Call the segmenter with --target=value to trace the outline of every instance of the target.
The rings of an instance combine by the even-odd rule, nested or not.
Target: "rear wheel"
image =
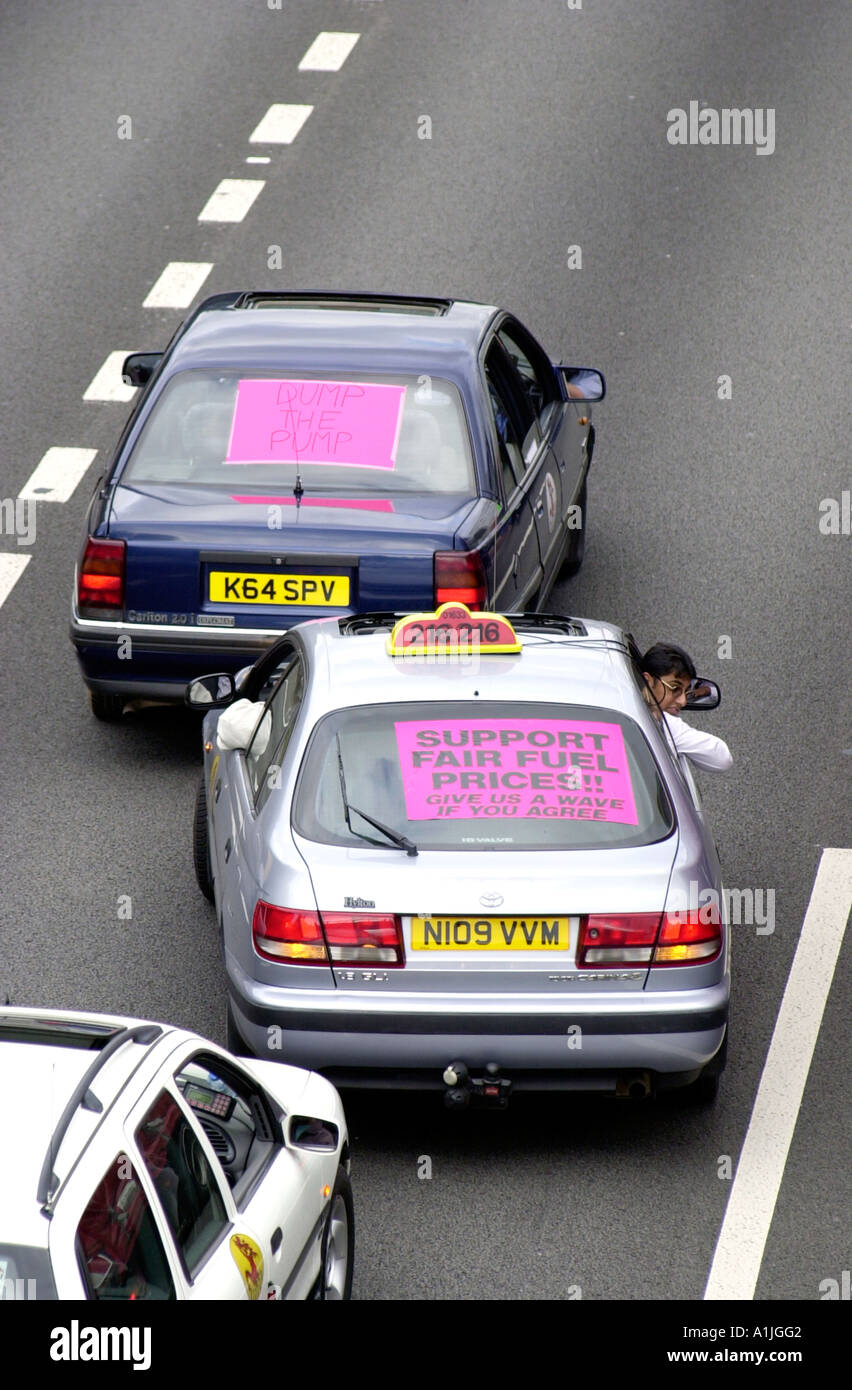
[[[567,578],[577,574],[583,564],[586,541],[587,517],[587,483],[585,479],[577,504],[581,510],[581,525],[579,529],[569,529],[568,534],[570,539],[566,557],[560,568],[559,578]]]
[[[88,693],[90,705],[93,715],[99,720],[105,722],[116,722],[121,718],[124,706],[124,696],[108,694],[90,689]]]
[[[192,841],[194,871],[199,888],[205,897],[212,903],[214,896],[210,862],[207,811],[206,786],[203,774],[197,792],[194,811]]]
[[[354,1211],[350,1179],[344,1168],[339,1168],[332,1195],[322,1243],[322,1264],[317,1297],[324,1301],[338,1301],[351,1299],[354,1252]]]

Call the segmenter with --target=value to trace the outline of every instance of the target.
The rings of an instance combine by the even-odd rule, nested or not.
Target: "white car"
[[[14,1137],[0,1147],[0,1298],[142,1300],[342,1299],[351,1297],[354,1235],[347,1126],[340,1098],[333,1085],[315,1073],[272,1061],[238,1059],[197,1035],[167,1025],[111,1016],[2,1007],[0,1011],[0,1108]]]

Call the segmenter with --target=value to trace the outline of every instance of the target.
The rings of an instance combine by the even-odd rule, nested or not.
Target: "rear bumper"
[[[206,625],[179,625],[83,619],[72,609],[69,634],[76,651],[84,681],[90,689],[106,694],[147,697],[181,702],[189,681],[215,670],[234,672],[254,662],[266,648],[281,637],[286,629],[242,628]],[[122,638],[130,638],[129,652],[121,643]],[[294,616],[293,623],[307,619]]]
[[[529,996],[482,999],[442,999],[430,1005],[422,996],[371,997],[342,991],[282,990],[234,975],[233,961],[229,961],[229,999],[237,1029],[254,1055],[322,1071],[342,1084],[390,1085],[440,1088],[443,1069],[452,1061],[463,1061],[472,1072],[494,1061],[519,1089],[614,1090],[617,1081],[632,1072],[648,1072],[661,1084],[687,1084],[714,1058],[724,1039],[728,1015],[729,979],[707,989],[675,992],[668,999],[656,994],[610,996],[606,1004],[587,997],[533,999]]]

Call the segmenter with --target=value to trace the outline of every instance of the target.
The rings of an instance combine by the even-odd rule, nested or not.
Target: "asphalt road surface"
[[[0,337],[0,495],[13,500],[50,447],[99,451],[67,502],[39,502],[35,543],[0,535],[3,829],[0,985],[14,1003],[103,1010],[166,1019],[224,1041],[224,985],[212,915],[193,883],[188,834],[201,753],[197,721],[186,712],[145,709],[110,727],[91,718],[67,635],[71,581],[86,503],[129,407],[82,397],[110,352],[163,348],[186,311],[142,304],[168,262],[213,263],[200,293],[264,287],[371,289],[464,297],[511,307],[561,360],[600,366],[608,377],[589,489],[589,540],[583,573],[555,591],[553,609],[616,621],[646,645],[666,636],[687,646],[724,691],[721,710],[693,721],[725,737],[734,752],[733,772],[701,781],[728,885],[751,892],[763,918],[736,926],[730,1063],[712,1110],[563,1098],[518,1097],[505,1114],[452,1115],[432,1096],[351,1100],[358,1232],[356,1298],[702,1299],[747,1140],[780,1160],[777,1199],[758,1244],[755,1298],[816,1300],[851,1267],[850,1034],[849,857],[835,856],[823,914],[796,959],[798,1002],[784,1015],[762,1108],[754,1106],[824,849],[850,846],[850,605],[849,462],[849,73],[852,13],[844,0],[711,0],[685,7],[681,0],[584,0],[581,9],[558,0],[321,0],[274,9],[262,0],[148,0],[140,7],[99,0],[5,0],[0,18],[0,229],[3,333]],[[668,111],[691,103],[774,113],[774,147],[670,144]],[[242,222],[198,221],[210,194],[225,177],[265,181]],[[272,103],[314,107],[290,145],[248,142]],[[299,70],[299,62],[321,30],[361,35],[337,71]],[[783,1099],[791,1056],[806,1059],[814,1051],[787,1159]],[[835,955],[823,980],[815,955],[828,940]],[[838,533],[819,527],[835,503]]]

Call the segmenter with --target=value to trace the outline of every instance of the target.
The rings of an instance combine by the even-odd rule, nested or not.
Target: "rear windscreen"
[[[630,718],[598,707],[574,705],[511,705],[494,702],[462,706],[450,702],[372,706],[341,710],[320,720],[312,735],[298,780],[293,815],[294,829],[311,840],[351,847],[368,839],[387,844],[389,839],[360,813],[427,849],[519,849],[624,848],[648,844],[666,837],[674,826],[671,806],[643,734]]]
[[[129,483],[190,483],[220,487],[242,498],[253,493],[262,501],[282,490],[290,500],[298,476],[306,494],[393,496],[399,492],[474,493],[474,474],[467,427],[459,393],[449,382],[427,376],[344,374],[334,378],[280,373],[269,375],[193,370],[179,373],[167,383],[144,424],[122,478]]]

